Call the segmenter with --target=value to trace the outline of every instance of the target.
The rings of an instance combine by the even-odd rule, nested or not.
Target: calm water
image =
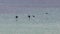
[[[0,14],[0,32],[1,34],[60,34],[60,23],[59,22],[60,22],[60,17],[59,14],[60,14],[59,9],[53,9],[53,8],[50,8],[50,10],[46,9],[45,10],[41,10],[41,11],[37,9],[35,12],[35,8],[34,11],[32,9],[29,9],[34,12],[30,12],[29,14],[28,13],[22,13],[22,14],[16,13],[16,14],[10,14],[10,13],[8,14],[8,13]],[[28,15],[30,15],[31,16],[30,21],[28,17]],[[16,19],[16,15],[19,17]],[[32,16],[33,14],[35,17]],[[46,13],[48,13],[47,15]],[[37,11],[37,12],[36,11]],[[17,21],[16,21],[17,20]]]
[[[60,7],[59,9],[60,5],[60,0],[32,0],[34,1],[30,0],[0,0],[0,34],[60,34]],[[32,17],[28,18],[28,16],[29,15]],[[16,17],[16,16],[18,16],[17,20]],[[33,17],[34,16],[36,17]]]

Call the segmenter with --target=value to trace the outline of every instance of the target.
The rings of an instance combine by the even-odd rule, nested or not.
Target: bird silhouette
[[[34,14],[33,17],[35,17]]]
[[[15,17],[18,18],[18,16]]]
[[[30,17],[32,16],[28,15],[29,21],[30,19]]]
[[[16,22],[17,20],[18,16],[14,17],[16,18]]]
[[[47,14],[49,13],[44,13]]]

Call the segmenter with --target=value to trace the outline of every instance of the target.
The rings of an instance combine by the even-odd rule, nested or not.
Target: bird
[[[34,14],[33,17],[35,17]]]
[[[14,17],[16,18],[16,22],[17,20],[18,16]]]
[[[18,18],[18,16],[15,17]]]
[[[47,14],[49,13],[44,13]]]
[[[32,16],[28,15],[29,21],[30,19],[30,17]]]

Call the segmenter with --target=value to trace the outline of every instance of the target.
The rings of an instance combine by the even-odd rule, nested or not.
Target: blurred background
[[[27,11],[32,9],[31,8],[33,9],[34,7],[34,9],[43,8],[59,8],[60,6],[60,0],[0,0],[0,14],[3,13],[24,13],[31,12],[33,11]],[[36,10],[36,12],[37,12],[37,11]]]
[[[60,0],[0,0],[0,34],[60,34]],[[29,15],[31,16],[30,21],[29,18],[26,16]],[[17,21],[18,20],[17,22],[15,16],[16,18],[16,14],[18,17]],[[33,14],[35,17],[32,17]]]

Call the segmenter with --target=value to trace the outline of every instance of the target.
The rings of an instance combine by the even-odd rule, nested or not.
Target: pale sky
[[[33,11],[36,7],[38,9],[39,8],[59,8],[60,6],[60,0],[0,0],[0,13],[14,13],[19,12],[17,13],[22,12],[24,13],[27,12],[28,10],[30,13],[32,8]],[[26,10],[26,11],[25,12],[25,10]],[[30,10],[30,11],[29,11],[29,10]]]

